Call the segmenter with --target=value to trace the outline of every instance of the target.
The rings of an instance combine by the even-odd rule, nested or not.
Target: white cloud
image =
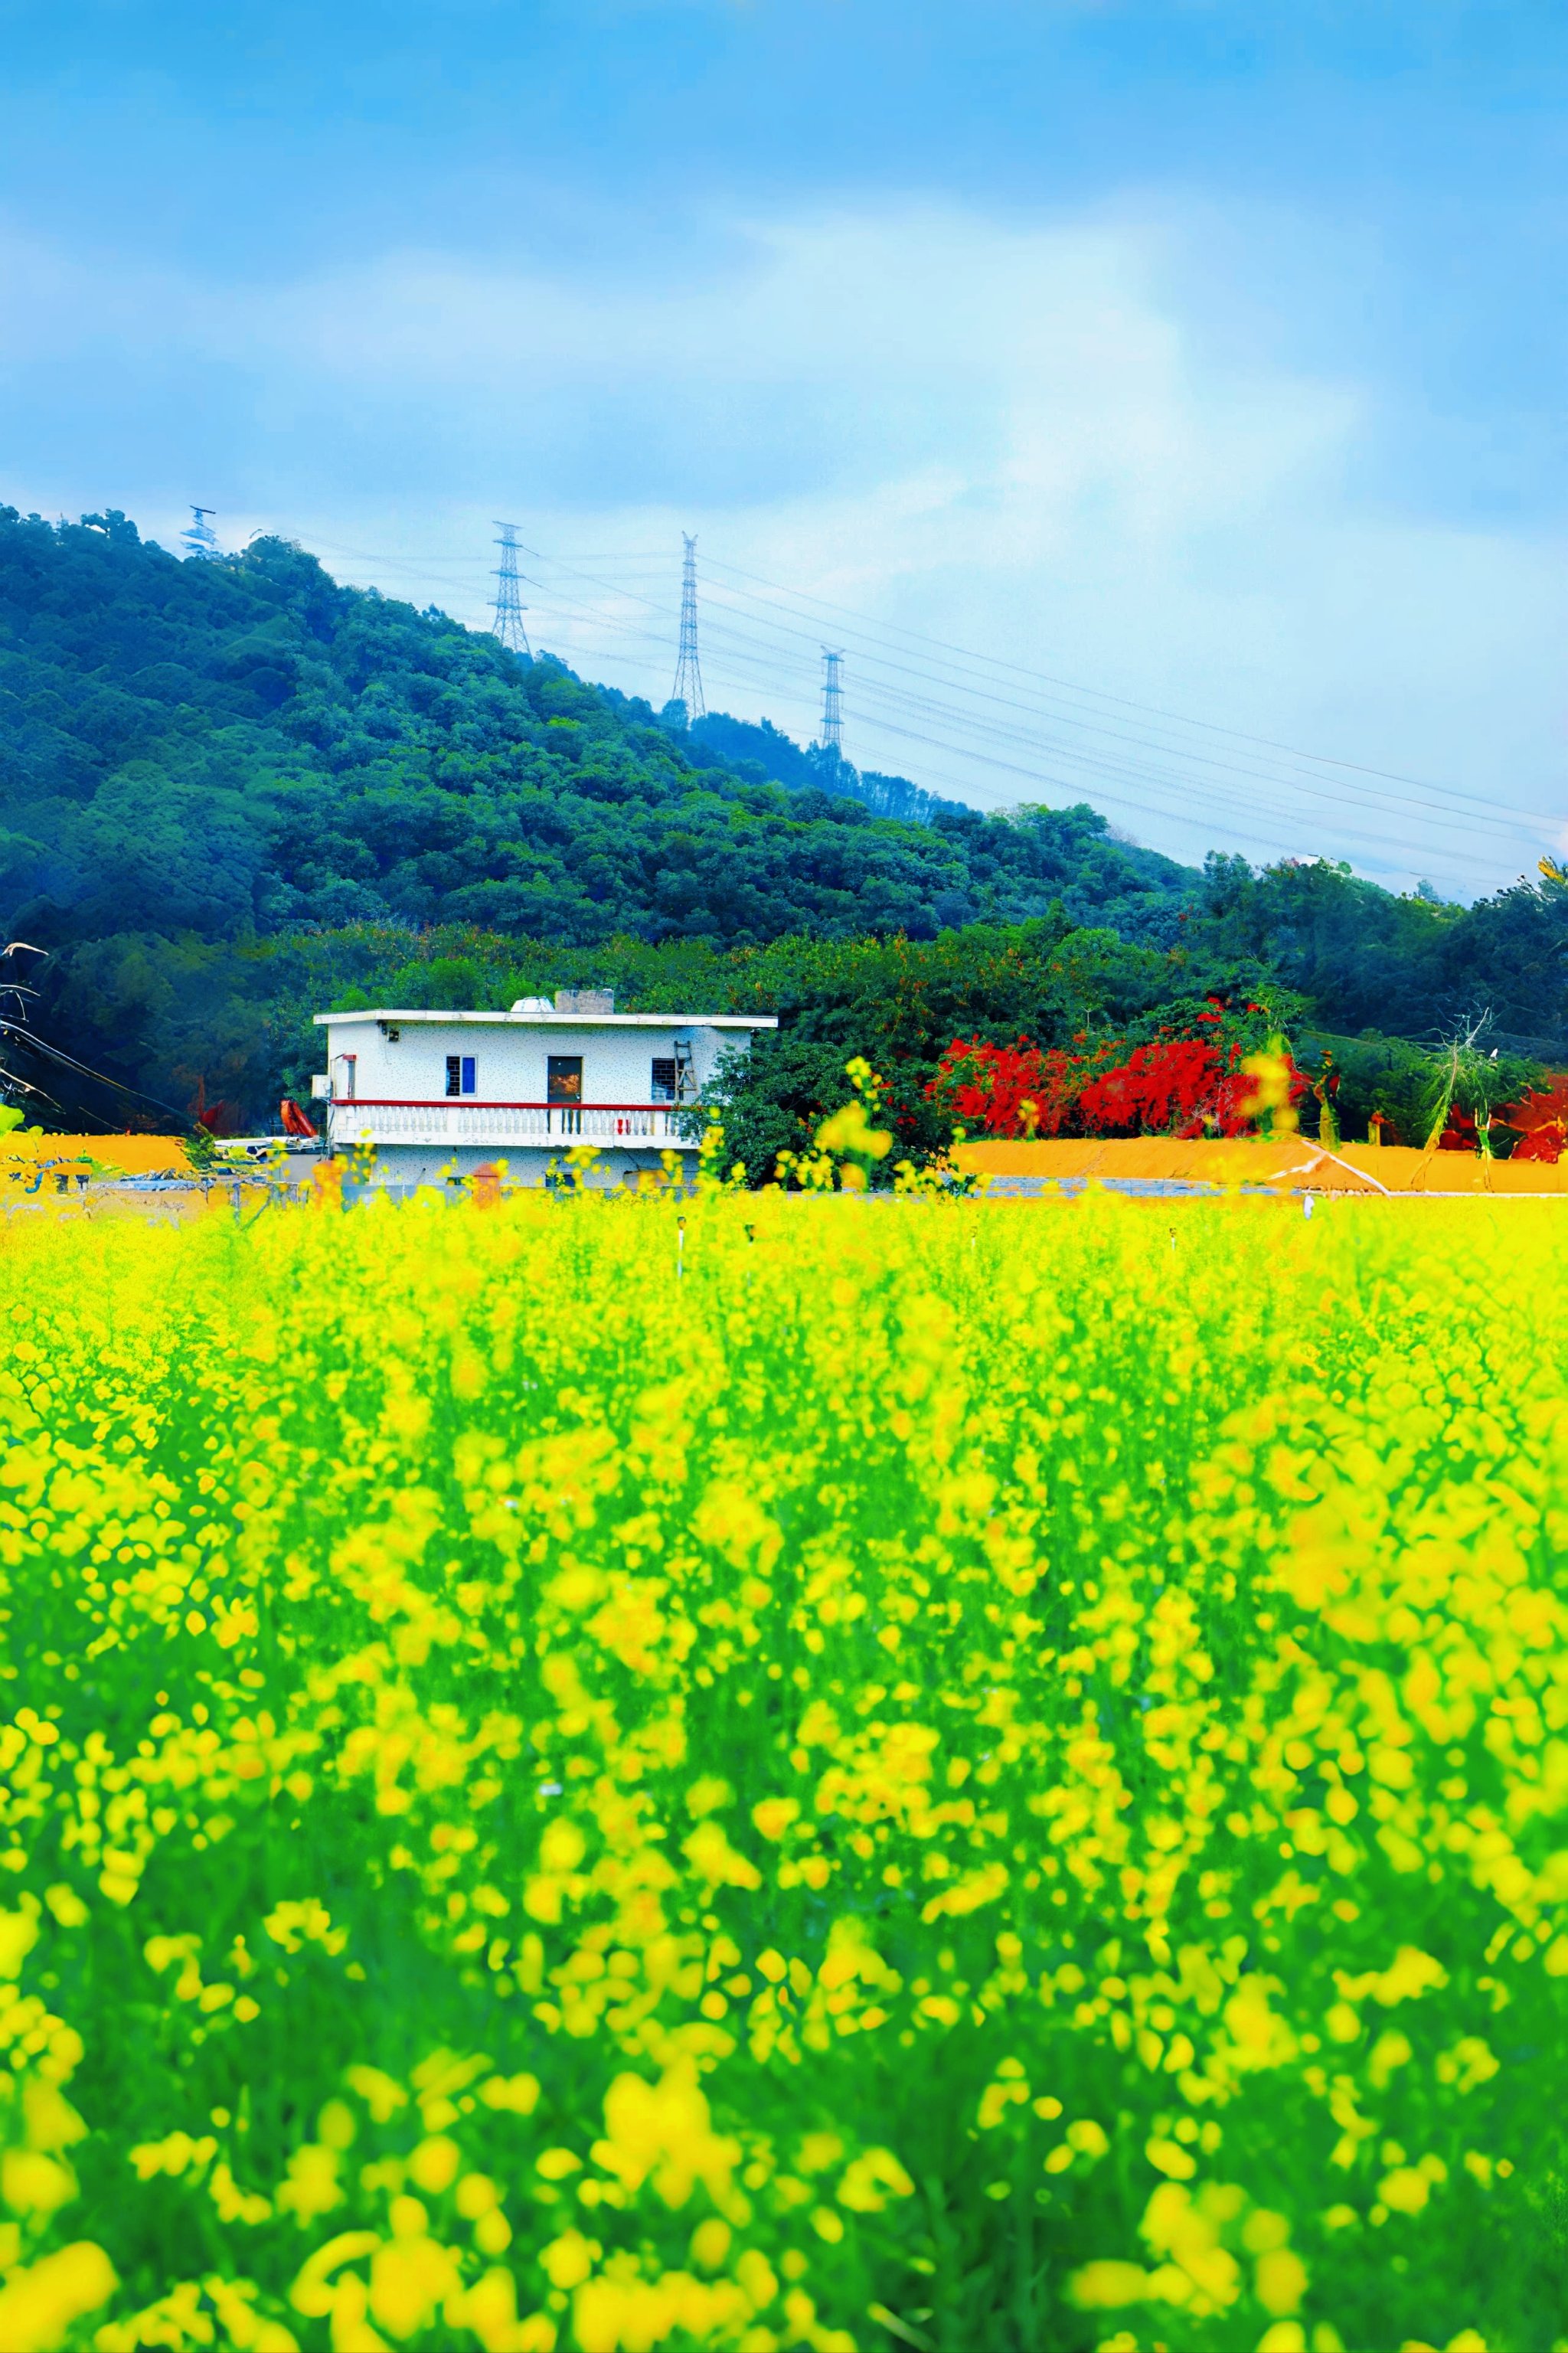
[[[1039,225],[916,206],[719,225],[695,241],[679,282],[410,251],[275,286],[217,286],[53,259],[36,245],[2,252],[15,448],[32,384],[107,355],[140,443],[80,412],[82,504],[111,498],[173,532],[181,471],[237,526],[294,529],[345,572],[479,617],[492,513],[516,515],[531,544],[624,585],[616,594],[552,571],[552,604],[531,590],[537,632],[593,673],[662,698],[670,668],[679,528],[698,529],[710,557],[953,646],[1373,766],[1461,785],[1499,808],[1560,808],[1563,550],[1542,540],[1370,508],[1345,485],[1376,417],[1371,393],[1336,375],[1238,368],[1234,311],[1221,358],[1195,285],[1196,224],[1152,210]],[[850,756],[992,800],[1099,797],[1119,824],[1176,852],[1320,850],[1466,891],[1510,879],[1534,852],[1410,788],[1334,774],[1313,797],[1256,748],[1199,736],[1105,707],[1094,738],[1068,724],[1060,696],[994,671],[990,702],[920,676],[876,675],[848,621],[721,612],[717,573],[705,610],[710,700],[803,730],[812,724],[819,637],[843,632]],[[46,470],[61,504],[68,450]],[[120,449],[132,477],[98,487]],[[668,548],[662,573],[623,557]],[[899,706],[895,688],[952,710]],[[1069,765],[1067,744],[1105,765]]]

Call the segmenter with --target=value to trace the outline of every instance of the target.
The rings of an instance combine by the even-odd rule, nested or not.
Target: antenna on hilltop
[[[500,565],[494,575],[499,582],[494,602],[493,633],[500,644],[522,659],[531,660],[532,655],[522,617],[524,610],[519,592],[517,525],[498,522],[496,527],[501,536],[494,543],[501,551]]]
[[[218,558],[222,553],[216,536],[208,520],[217,511],[193,504],[191,510],[193,522],[180,536],[187,555],[208,560]]]
[[[842,723],[840,667],[844,651],[824,647],[823,712],[820,743],[821,747],[837,760],[842,756]]]
[[[679,658],[671,699],[685,702],[689,723],[704,715],[706,710],[699,659],[695,558],[696,536],[683,533],[684,551]]]

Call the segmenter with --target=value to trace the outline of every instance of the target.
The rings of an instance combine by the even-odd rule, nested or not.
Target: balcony
[[[329,1140],[340,1149],[361,1144],[438,1150],[459,1148],[500,1153],[521,1147],[569,1149],[580,1145],[616,1148],[696,1150],[697,1145],[678,1131],[679,1107],[671,1103],[565,1104],[355,1098],[333,1100],[328,1113]]]

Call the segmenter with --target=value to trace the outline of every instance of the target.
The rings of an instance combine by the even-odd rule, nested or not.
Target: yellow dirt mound
[[[163,1170],[184,1171],[188,1167],[179,1138],[148,1135],[90,1135],[14,1133],[0,1138],[0,1171],[10,1174],[9,1163],[31,1170],[41,1165],[52,1168],[86,1168],[91,1161],[126,1174],[148,1174]]]

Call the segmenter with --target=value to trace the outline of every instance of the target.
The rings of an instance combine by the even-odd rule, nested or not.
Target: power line
[[[814,607],[859,622],[852,633],[872,649],[892,637],[931,649],[948,658],[943,666],[959,673],[946,683],[999,703],[1010,702],[991,683],[976,688],[963,673],[974,663],[1117,710],[1142,713],[1163,721],[1167,726],[1192,728],[1317,766],[1410,786],[1418,794],[1434,795],[1466,805],[1484,820],[1498,821],[1497,807],[1465,789],[1310,752],[1232,728],[1120,697],[989,655],[979,654],[898,624],[874,623],[829,600],[788,588],[738,567],[710,558],[710,569],[773,592],[770,597],[749,596],[748,602],[806,621],[807,614],[796,612],[796,607]],[[537,550],[524,549],[536,561],[585,578],[614,594],[663,611],[663,603],[602,576],[585,574],[566,559],[547,557]],[[1095,732],[1107,732],[1096,719],[1047,703],[1042,707],[1058,722]],[[1213,765],[1224,765],[1175,741],[1153,738],[1153,747]],[[889,655],[870,657],[885,667],[929,679],[930,665],[915,672],[908,663],[898,663]],[[1542,811],[1517,811],[1521,823],[1554,825],[1559,819]],[[1288,775],[1268,776],[1268,781],[1314,789],[1311,780]],[[1431,801],[1379,795],[1429,815]],[[344,553],[407,568],[395,558],[377,559],[365,551],[343,549]],[[809,627],[792,630],[784,621],[785,632],[808,640],[816,635]],[[584,556],[579,561],[644,560],[628,553],[626,559]],[[1027,712],[1030,704],[1013,702],[1010,707]],[[1123,734],[1120,740],[1138,744],[1141,736]],[[1232,769],[1236,774],[1258,774],[1258,769]],[[772,602],[774,596],[792,600],[782,605]]]
[[[903,638],[968,662],[978,663],[1092,701],[1246,743],[1297,759],[1461,799],[1480,809],[1491,805],[1460,787],[1313,752],[1127,698],[956,645],[896,623],[869,624],[871,631]],[[712,568],[821,610],[866,623],[866,618],[835,603],[713,560]]]
[[[889,733],[928,751],[952,755],[1055,794],[1068,802],[1091,794],[1094,803],[1125,814],[1142,823],[1186,814],[1150,800],[1149,783],[1185,793],[1188,782],[1080,752],[1063,754],[1066,765],[1084,769],[1089,782],[980,751],[886,719],[877,722]],[[1259,834],[1257,800],[1205,785],[1204,826],[1210,836],[1256,853]],[[563,599],[559,609],[610,641],[584,647],[590,657],[612,659],[625,649],[614,641],[631,638],[650,645],[665,642],[653,631]],[[721,654],[716,675],[722,686],[754,689],[761,674],[788,692],[800,691],[801,676],[747,655],[744,668],[731,669]],[[973,790],[973,783],[914,762],[914,782],[961,801]],[[1368,853],[1389,852],[1397,866],[1407,859],[1408,843],[1363,830],[1359,835]],[[1214,812],[1233,810],[1251,825],[1230,825]],[[1113,788],[1118,780],[1145,787],[1139,797]],[[710,655],[708,675],[716,673]],[[961,722],[972,731],[973,721]]]
[[[751,688],[765,681],[804,702],[810,697],[823,612],[844,617],[858,649],[858,700],[874,730],[1073,797],[1085,786],[1041,770],[1041,760],[1091,780],[1089,793],[1145,819],[1159,815],[1188,824],[1210,807],[1234,807],[1252,823],[1243,840],[1299,846],[1303,818],[1320,809],[1316,823],[1412,863],[1428,852],[1375,828],[1408,828],[1408,812],[1435,831],[1487,835],[1512,848],[1535,827],[1558,823],[1539,811],[1510,810],[1461,789],[1337,759],[1101,691],[968,649],[897,624],[883,625],[734,566],[714,562],[710,568],[734,584],[719,607],[733,621],[708,619],[709,645],[731,649],[725,681]],[[668,644],[665,598],[587,567],[605,561],[637,573],[647,560],[641,550],[565,560],[518,544],[539,566],[604,594],[590,604],[545,587],[549,607],[571,617],[565,632],[574,643],[602,636],[648,645]],[[689,584],[695,624],[694,538],[687,543],[677,684],[683,683]],[[1106,790],[1101,778],[1131,786],[1142,798]],[[627,608],[645,612],[663,627],[639,627]],[[954,789],[946,776],[925,779],[934,789]],[[955,729],[968,741],[945,740]],[[1016,748],[1026,759],[1000,756]]]
[[[1255,762],[1246,765],[1226,760],[1170,737],[1155,735],[1128,724],[1110,728],[1100,718],[1045,705],[1040,715],[1084,733],[1106,736],[1140,751],[1152,751],[1158,758],[1174,755],[1205,768],[1261,783],[1275,791],[1282,790],[1327,803],[1332,808],[1363,809],[1369,797],[1365,790],[1343,789],[1349,777],[1324,777]],[[1552,825],[1557,821],[1539,812],[1500,812],[1492,806],[1450,787],[1423,785],[1420,780],[1390,778],[1394,781],[1410,781],[1420,793],[1436,794],[1442,799],[1470,803],[1477,815],[1458,820],[1468,829],[1479,827],[1515,841],[1533,824]],[[897,634],[910,637],[950,656],[943,666],[959,674],[944,681],[939,674],[933,681],[995,708],[1008,707],[1029,716],[1035,706],[998,693],[994,681],[976,682],[962,674],[970,658],[919,633],[900,630]],[[929,659],[918,669],[879,649],[879,631],[876,625],[863,626],[851,633],[864,640],[863,659],[879,669],[931,682],[931,670]],[[531,550],[536,560],[569,573],[628,601],[645,605],[655,610],[666,609],[657,601],[610,579],[584,572],[564,559],[549,558]],[[1456,818],[1441,812],[1438,804],[1431,799],[1377,792],[1369,797],[1385,808],[1408,807],[1434,824],[1454,826]],[[976,721],[970,712],[933,704],[929,696],[910,698],[911,702],[935,711],[941,718],[966,728],[979,726],[987,732],[995,731],[996,722]],[[1047,746],[1072,764],[1093,770],[1102,765],[1056,741]],[[821,642],[810,627],[792,627],[790,621],[782,619],[769,625],[804,642]],[[1211,734],[1230,736],[1237,744],[1253,744],[1267,749],[1267,740],[1194,722]],[[1289,747],[1277,747],[1286,758],[1301,759],[1331,769],[1336,765],[1319,755],[1295,753]],[[1037,734],[1015,729],[1014,735],[1033,750],[1038,741]],[[1015,665],[996,664],[1024,679],[1039,677]],[[737,573],[739,568],[715,563],[712,568],[721,573]],[[1363,768],[1349,773],[1374,776],[1387,773]],[[749,597],[748,605],[769,605],[770,599]],[[896,690],[882,689],[882,699],[891,699]],[[787,605],[773,607],[781,613],[791,613],[793,608]],[[1205,780],[1199,780],[1204,792],[1213,791]],[[1173,726],[1187,723],[1173,718],[1167,723]],[[1149,709],[1145,706],[1127,704],[1126,709]],[[1088,695],[1094,691],[1071,689]],[[806,603],[826,601],[802,597]],[[1104,698],[1114,705],[1118,698]],[[846,608],[827,607],[830,610],[842,611]],[[1152,780],[1159,772],[1149,772]]]
[[[1037,754],[1043,750],[1072,767],[1147,782],[1152,789],[1173,788],[1190,796],[1195,780],[1206,799],[1226,798],[1207,777],[1196,779],[1141,761],[1106,755],[1049,735],[884,683],[874,676],[861,679],[860,695],[879,725],[898,735],[920,737],[920,730],[899,726],[884,714],[884,706],[963,728],[966,733]],[[1528,837],[1529,818],[1492,811],[1471,818],[1401,796],[1357,794],[1353,788],[1336,789],[1334,782],[1272,773],[1119,728],[1090,726],[1082,732],[1120,746],[1195,763],[1217,776],[1266,786],[1362,814],[1370,808],[1384,816],[1398,807],[1416,809],[1429,826],[1470,836],[1481,829],[1512,843]],[[759,644],[745,633],[710,624],[710,637],[745,648]],[[975,698],[991,710],[1029,711],[1029,705],[993,694]],[[908,675],[923,676],[902,664],[879,662],[867,656],[877,666]],[[984,755],[971,746],[943,747],[984,763]],[[805,641],[810,633],[794,629],[785,633]],[[1065,724],[1082,726],[1068,716]]]
[[[79,1073],[122,1093],[153,1104],[178,1121],[190,1124],[189,1116],[144,1091],[118,1081],[80,1061],[64,1050],[47,1042],[25,1026],[0,1019],[0,1033],[19,1039],[24,1049],[38,1052]]]
[[[1070,800],[1090,791],[1095,799],[1146,823],[1152,817],[1183,817],[1186,810],[1163,806],[1150,794],[1173,793],[1190,797],[1191,779],[1071,747],[1058,749],[1055,755],[1067,768],[1082,770],[1089,783],[976,748],[973,742],[954,743],[930,733],[927,727],[904,725],[884,715],[876,723],[889,734],[1044,788]],[[709,633],[741,648],[742,668],[731,669],[725,662],[718,673],[723,684],[754,688],[760,676],[793,694],[806,691],[809,670],[790,657],[761,660],[749,649],[757,642],[740,633],[721,629]],[[1257,844],[1258,802],[1204,781],[1205,822],[1210,831],[1242,844]],[[655,631],[563,599],[560,608],[605,636],[658,643]],[[972,737],[977,731],[1006,742],[1008,731],[993,728],[969,715],[935,706],[936,716],[954,723]],[[1408,844],[1359,827],[1358,833],[1368,848],[1405,854]],[[1209,812],[1216,808],[1233,809],[1255,821],[1248,831],[1219,824]],[[949,776],[926,775],[914,779],[962,797],[972,787]],[[1142,797],[1108,788],[1106,779],[1142,787]],[[917,704],[916,697],[889,696],[894,706]],[[1036,749],[1033,739],[1024,737],[1023,748]]]
[[[903,743],[963,760],[1055,796],[1063,803],[1089,797],[1095,805],[1122,813],[1146,827],[1152,819],[1183,818],[1188,811],[1151,798],[1148,771],[1086,754],[1066,754],[1066,765],[1085,771],[1079,777],[976,749],[972,743],[958,743],[882,718],[877,724]],[[1258,804],[1254,798],[1208,785],[1205,789],[1204,825],[1209,836],[1256,852],[1259,838]],[[1365,853],[1378,862],[1402,867],[1409,861],[1408,840],[1360,828],[1357,835]],[[909,762],[915,783],[960,800],[973,789],[973,782],[933,771],[923,763]],[[752,665],[741,671],[720,667],[720,682],[741,687],[755,686],[757,669]],[[1156,786],[1184,793],[1183,778],[1156,779]],[[1293,840],[1288,836],[1278,844],[1280,851],[1300,848],[1299,832]],[[1234,812],[1243,822],[1226,824],[1220,811]],[[1442,856],[1427,861],[1442,869],[1448,861]],[[1142,790],[1116,790],[1118,782]],[[620,625],[625,635],[644,634]]]
[[[1412,808],[1432,822],[1515,830],[1535,824],[1550,826],[1558,821],[1538,811],[1499,812],[1496,807],[1447,786],[1417,785],[1417,791],[1438,795],[1456,802],[1471,801],[1473,813],[1458,808],[1452,818],[1439,813],[1438,802],[1418,797],[1358,788],[1349,785],[1349,774],[1378,775],[1377,770],[1349,771],[1342,776],[1321,777],[1256,761],[1243,765],[1195,748],[1168,735],[1122,725],[1111,726],[1101,720],[1036,700],[1033,703],[998,693],[992,684],[973,685],[961,674],[945,680],[927,663],[918,669],[872,650],[861,657],[874,667],[970,694],[992,707],[1040,715],[1054,723],[1163,755],[1173,754],[1205,768],[1249,778],[1339,806],[1361,808],[1371,799],[1384,807]],[[971,725],[976,723],[966,714],[953,712],[951,706],[933,705],[929,695],[910,698]],[[792,629],[786,622],[776,624],[805,643],[816,634],[808,626]],[[1335,764],[1318,760],[1318,755],[1284,753],[1285,757],[1300,758],[1331,767]],[[1262,744],[1264,740],[1236,734],[1237,744]],[[1231,732],[1215,728],[1206,731],[1218,736]],[[868,646],[875,647],[876,639],[868,633]]]
[[[1081,797],[1084,787],[1066,777],[944,742],[921,732],[886,723],[890,733],[940,753],[953,754],[1058,794],[1067,800]],[[1126,773],[1108,764],[1094,763],[1096,780],[1091,788],[1097,801],[1142,820],[1166,811],[1152,810],[1147,797],[1134,798],[1109,788],[1098,779],[1103,775],[1114,778]],[[656,642],[653,634],[631,624],[612,621],[588,611],[589,621],[612,634]],[[1206,819],[1209,832],[1241,846],[1257,845],[1257,827],[1245,832],[1214,818]],[[926,773],[920,779],[930,788],[961,800],[971,786],[948,776]],[[756,685],[757,667],[731,670],[721,660],[717,674],[721,684],[743,688]],[[1221,793],[1211,797],[1222,806],[1248,813],[1254,805]],[[608,657],[620,649],[606,647],[597,649]]]
[[[1096,805],[1123,813],[1140,825],[1187,817],[1186,807],[1173,804],[1171,796],[1191,797],[1188,782],[1178,776],[1169,778],[1124,762],[1076,751],[1059,755],[1075,777],[1059,767],[1013,759],[977,748],[973,740],[960,742],[883,717],[877,724],[901,743],[957,758],[1066,802],[1088,797]],[[1205,832],[1257,853],[1261,828],[1258,799],[1205,783],[1203,806]],[[1409,861],[1409,839],[1382,833],[1363,825],[1355,829],[1364,855],[1400,869]],[[927,788],[962,798],[973,790],[973,779],[960,779],[907,757],[900,764]],[[740,670],[721,667],[720,679],[725,684],[754,688],[759,670],[753,659]],[[620,638],[649,636],[634,626],[589,616],[589,627],[605,628]],[[1286,852],[1302,848],[1299,823],[1277,837],[1276,849]],[[1423,861],[1446,870],[1449,860],[1442,854]],[[1221,811],[1235,811],[1241,823],[1225,824]],[[965,736],[973,736],[973,721],[963,726]]]

